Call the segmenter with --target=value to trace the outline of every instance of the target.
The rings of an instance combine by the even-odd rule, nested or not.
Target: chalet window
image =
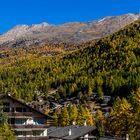
[[[22,112],[22,108],[20,107],[16,107],[16,112]]]
[[[26,119],[22,118],[19,118],[15,119],[15,124],[20,125],[22,125],[26,123]]]
[[[10,112],[10,108],[8,107],[3,107],[3,112]]]
[[[11,108],[11,112],[15,112],[15,108]]]
[[[41,136],[42,131],[38,131],[37,130],[33,131],[33,136]]]
[[[26,136],[26,132],[22,131],[17,131],[15,132],[17,136]]]
[[[45,120],[42,118],[34,118],[35,125],[36,124],[44,124]]]
[[[4,108],[6,106],[10,106],[10,103],[6,102],[3,103]]]
[[[6,102],[3,102],[3,112],[10,112],[10,103]]]
[[[10,121],[10,124],[15,124],[15,118],[12,118],[8,121]]]
[[[25,108],[23,108],[23,112],[27,112],[27,109]]]

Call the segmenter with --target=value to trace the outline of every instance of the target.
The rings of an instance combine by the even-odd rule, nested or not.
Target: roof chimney
[[[69,131],[69,136],[71,136],[71,132],[72,133],[70,128]]]
[[[86,123],[86,119],[84,122],[84,126],[88,125]]]
[[[72,124],[75,125],[75,124],[74,120]]]

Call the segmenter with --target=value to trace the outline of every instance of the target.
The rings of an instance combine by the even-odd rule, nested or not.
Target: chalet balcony
[[[7,115],[10,117],[18,117],[22,116],[20,117],[25,116],[23,117],[27,116],[31,117],[32,116],[32,112],[7,112]]]
[[[14,129],[44,129],[48,128],[48,125],[44,124],[38,125],[15,125],[15,124],[10,126]]]
[[[17,140],[48,140],[48,137],[46,136],[34,136],[30,137],[16,137]]]

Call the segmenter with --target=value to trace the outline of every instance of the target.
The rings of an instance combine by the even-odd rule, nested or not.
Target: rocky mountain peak
[[[58,43],[62,42],[67,43],[79,43],[101,38],[105,36],[109,35],[119,30],[129,24],[135,21],[140,19],[140,13],[130,13],[125,15],[117,16],[110,16],[102,18],[102,19],[85,22],[77,22],[67,23],[60,25],[49,25],[49,24],[45,22],[40,24],[26,25],[18,25],[6,33],[2,35],[0,35],[0,46],[17,47],[34,45],[37,44],[37,45],[41,44],[41,45],[49,42],[54,43]]]

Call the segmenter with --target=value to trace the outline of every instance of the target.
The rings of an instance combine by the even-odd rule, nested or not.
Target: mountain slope
[[[45,100],[48,96],[48,92],[54,88],[57,93],[53,95],[57,101],[59,98],[74,97],[86,100],[93,93],[91,92],[98,93],[98,98],[102,98],[103,94],[114,96],[129,96],[130,92],[140,87],[140,21],[137,21],[112,35],[108,37],[102,39],[98,41],[95,45],[91,45],[88,47],[80,50],[73,53],[55,57],[44,57],[28,59],[21,61],[17,60],[17,62],[12,66],[0,67],[0,90],[3,94],[7,93],[11,93],[17,97],[23,98],[28,101],[35,100],[37,99],[38,94],[44,95]]]
[[[129,24],[139,19],[140,19],[140,13],[136,13],[138,14],[128,14],[120,16],[112,17],[106,17],[102,19],[93,21],[86,22],[82,22],[68,23],[61,25],[49,25],[48,23],[44,23],[36,25],[30,25],[32,26],[26,25],[19,25],[15,27],[6,33],[0,36],[0,46],[17,47],[24,46],[24,47],[28,46],[32,46],[43,45],[47,43],[57,44],[58,43],[69,43],[71,44],[84,42],[96,39],[99,39],[103,37],[111,34],[119,30]]]

